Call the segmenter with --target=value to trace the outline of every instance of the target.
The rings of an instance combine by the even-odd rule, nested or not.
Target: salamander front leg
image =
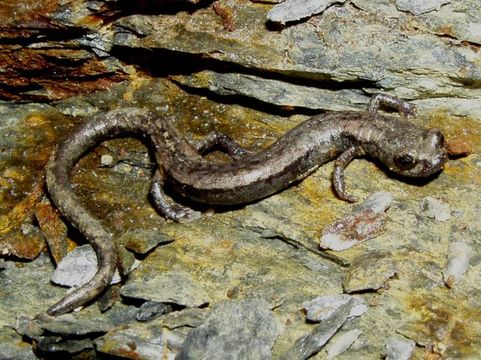
[[[338,197],[343,200],[350,202],[355,202],[359,199],[347,193],[345,189],[344,174],[344,170],[349,163],[356,157],[361,156],[365,154],[363,150],[359,147],[351,147],[343,153],[335,160],[332,180],[335,191]]]
[[[251,155],[253,151],[246,149],[241,146],[229,136],[225,134],[217,132],[210,133],[204,138],[198,142],[192,144],[198,153],[202,155],[211,151],[214,147],[218,146],[221,150],[225,152],[233,159],[238,160],[247,155]]]
[[[371,98],[368,108],[369,113],[377,114],[381,105],[382,104],[393,108],[397,110],[401,116],[407,117],[416,115],[416,106],[413,104],[392,96],[384,94],[376,94]]]
[[[176,203],[173,199],[166,195],[163,189],[164,182],[161,175],[159,170],[156,170],[154,176],[152,180],[150,193],[155,206],[158,211],[162,215],[166,218],[179,222],[183,220],[192,220],[196,219],[200,217],[200,212],[193,210],[189,208]]]

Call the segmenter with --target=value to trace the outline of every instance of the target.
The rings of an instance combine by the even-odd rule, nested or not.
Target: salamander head
[[[410,177],[426,177],[441,171],[447,159],[447,149],[443,134],[437,129],[420,129],[414,132],[408,131],[401,136],[403,138],[391,139],[390,144],[390,151],[384,151],[383,154],[378,154],[380,159],[393,171],[402,175]]]

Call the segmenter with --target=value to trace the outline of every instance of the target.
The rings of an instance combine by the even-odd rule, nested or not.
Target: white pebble
[[[113,161],[113,156],[112,156],[108,154],[105,154],[101,156],[101,165],[104,166],[108,166],[112,165]]]
[[[428,217],[433,218],[439,221],[448,221],[451,217],[451,208],[449,204],[439,199],[432,197],[427,197],[422,200],[421,205],[421,214]]]
[[[458,241],[450,244],[448,249],[447,262],[446,266],[443,270],[443,278],[446,285],[449,288],[453,287],[455,283],[459,282],[462,277],[468,268],[469,267],[470,255],[472,251],[471,247],[466,244],[462,241]]]

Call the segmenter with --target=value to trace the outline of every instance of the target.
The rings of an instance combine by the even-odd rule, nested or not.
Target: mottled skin
[[[413,115],[414,107],[407,103],[385,95],[374,96],[368,112],[343,112],[327,113],[310,118],[291,130],[265,150],[253,153],[241,147],[226,135],[217,133],[210,134],[204,141],[194,144],[186,140],[165,120],[145,110],[134,108],[115,110],[98,116],[81,126],[62,143],[53,154],[47,167],[47,184],[50,196],[61,212],[86,238],[95,250],[99,261],[99,270],[90,282],[67,295],[48,310],[47,314],[54,316],[68,312],[94,299],[108,286],[115,270],[117,257],[111,234],[83,205],[72,189],[68,173],[85,152],[101,141],[118,135],[137,134],[144,136],[153,144],[158,167],[153,180],[151,193],[155,204],[161,214],[173,220],[197,217],[198,213],[173,202],[163,191],[163,183],[168,181],[179,194],[201,203],[223,205],[247,203],[266,197],[307,176],[325,162],[336,159],[333,177],[334,187],[339,197],[348,201],[356,201],[344,189],[343,172],[348,163],[357,156],[366,155],[379,159],[392,171],[409,177],[425,177],[440,171],[448,158],[443,136],[439,130],[422,128],[407,121],[377,114],[380,102],[397,108],[403,115]],[[219,146],[231,156],[231,161],[219,163],[204,159],[202,155],[214,146]]]

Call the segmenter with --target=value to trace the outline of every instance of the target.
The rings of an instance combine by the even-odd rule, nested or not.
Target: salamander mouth
[[[447,154],[440,154],[429,161],[425,161],[421,170],[419,173],[419,176],[428,176],[436,173],[442,170],[447,160]]]

